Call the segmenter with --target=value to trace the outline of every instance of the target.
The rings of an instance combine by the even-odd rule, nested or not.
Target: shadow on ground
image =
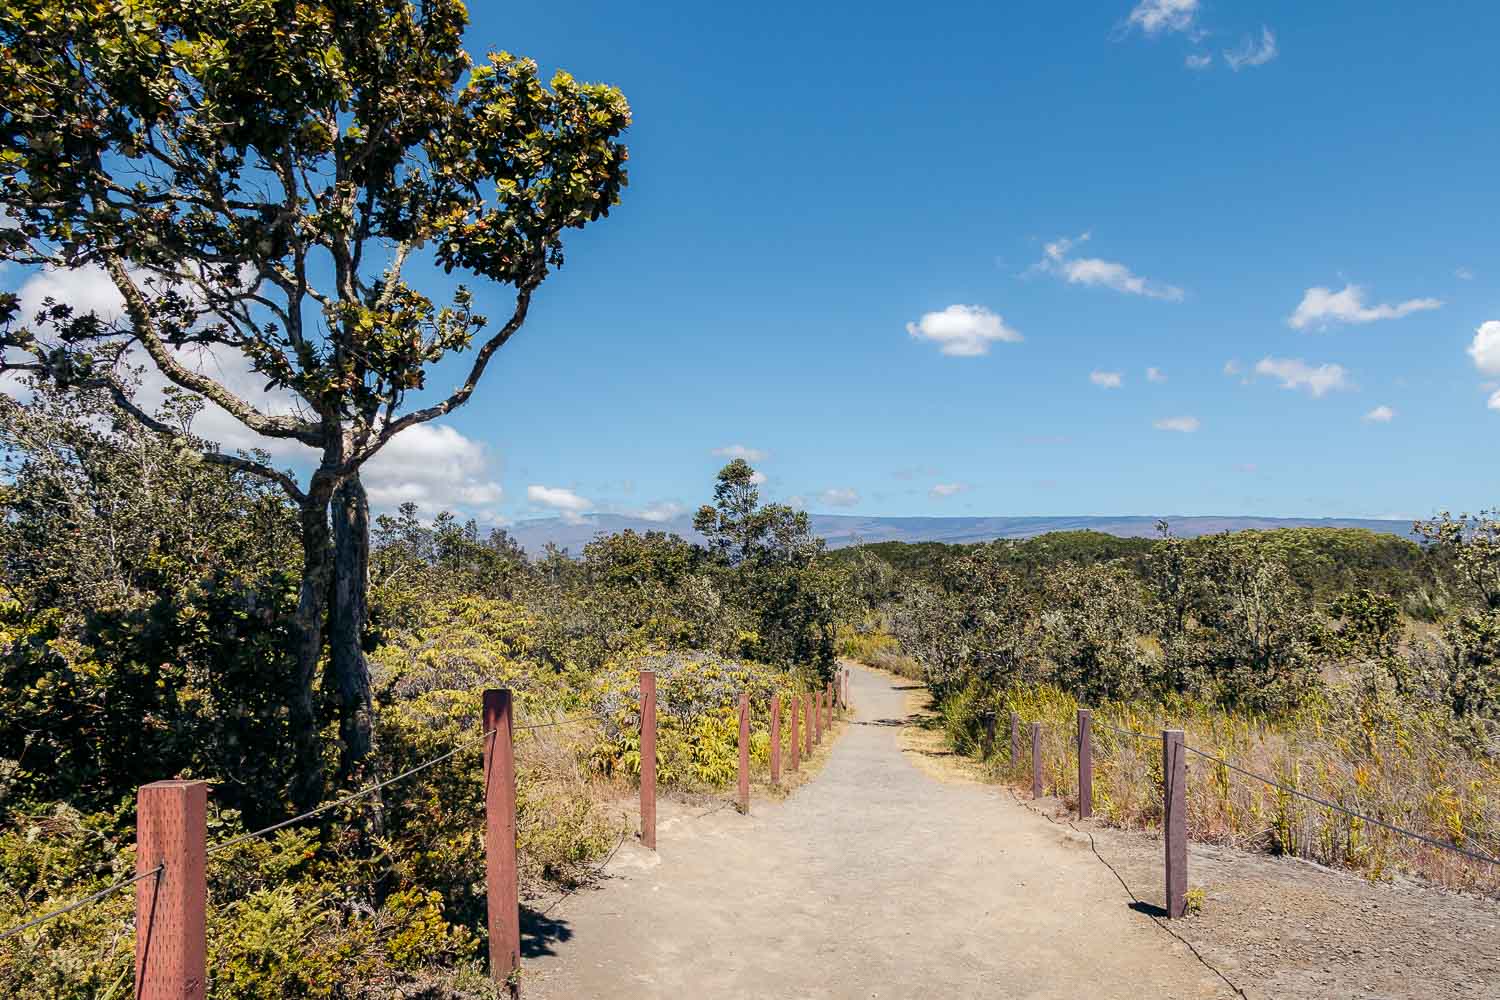
[[[523,958],[536,958],[540,956],[557,954],[553,944],[567,942],[574,936],[568,921],[551,918],[524,905],[520,909],[520,923],[521,935],[520,950]]]

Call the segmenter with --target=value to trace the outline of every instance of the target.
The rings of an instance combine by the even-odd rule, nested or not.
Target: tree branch
[[[112,253],[104,256],[105,267],[124,300],[137,338],[163,374],[174,383],[200,395],[224,409],[251,430],[264,436],[294,439],[314,447],[323,447],[323,435],[318,427],[295,418],[282,416],[274,417],[262,413],[215,381],[182,365],[173,356],[170,348],[162,341],[153,324],[151,311],[145,297],[130,277],[120,259]]]
[[[411,412],[393,422],[388,422],[367,455],[371,455],[388,440],[405,428],[443,416],[467,402],[477,387],[491,358],[520,328],[524,323],[535,284],[529,282],[518,289],[515,309],[512,316],[503,327],[480,348],[465,382],[443,401],[428,407]]]

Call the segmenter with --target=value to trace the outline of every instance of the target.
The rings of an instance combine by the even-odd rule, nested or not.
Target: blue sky
[[[505,348],[470,406],[393,454],[369,476],[383,504],[405,496],[502,520],[589,510],[662,513],[703,503],[727,448],[754,452],[768,495],[824,512],[878,514],[1241,514],[1405,517],[1500,502],[1493,445],[1500,426],[1500,322],[1500,246],[1495,239],[1500,152],[1492,42],[1500,35],[1500,5],[1479,1],[1395,10],[1365,2],[899,3],[626,4],[575,2],[472,6],[471,52],[503,48],[623,89],[634,108],[629,189],[612,217],[569,239],[567,265],[541,288],[525,330]],[[477,289],[491,316],[504,315],[503,290]]]

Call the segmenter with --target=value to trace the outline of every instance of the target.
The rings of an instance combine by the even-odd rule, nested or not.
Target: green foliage
[[[811,688],[807,680],[756,662],[730,660],[710,654],[674,653],[641,658],[612,669],[597,679],[592,698],[592,709],[607,720],[598,741],[589,753],[592,766],[603,774],[640,774],[638,672],[651,669],[657,676],[657,774],[659,782],[692,786],[722,787],[736,780],[738,765],[738,702],[741,692],[750,694],[753,761],[759,765],[768,761],[771,697],[779,693],[789,712],[792,698]]]

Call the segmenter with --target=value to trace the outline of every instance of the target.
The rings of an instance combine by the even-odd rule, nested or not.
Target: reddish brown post
[[[742,814],[747,814],[749,806],[749,750],[750,730],[749,697],[747,693],[742,693],[739,702],[738,767],[738,789],[739,809]]]
[[[800,699],[794,696],[790,701],[790,771],[795,772],[799,770],[801,747],[801,743],[799,739],[798,718]]]
[[[984,737],[981,749],[981,758],[987,760],[993,754],[994,750],[996,723],[996,713],[991,711],[986,714],[984,722]]]
[[[1010,758],[1009,763],[1013,769],[1018,763],[1020,751],[1019,718],[1017,712],[1010,712]]]
[[[1042,764],[1041,737],[1041,724],[1033,721],[1030,725],[1032,756],[1032,792],[1033,798],[1041,798],[1043,793]]]
[[[830,683],[825,686],[823,694],[823,701],[825,714],[824,729],[831,729],[833,718],[833,685]]]
[[[805,696],[805,716],[807,729],[806,736],[806,753],[810,758],[814,744],[820,740],[820,734],[818,730],[818,716],[814,709],[814,695],[808,692]]]
[[[1168,918],[1182,917],[1186,910],[1187,870],[1186,757],[1184,749],[1184,733],[1180,730],[1162,730],[1164,781],[1163,797],[1164,807],[1165,875],[1165,901]]]
[[[656,848],[656,679],[653,671],[642,671],[639,676],[640,692],[640,788],[641,838],[643,846],[652,850]]]
[[[1091,710],[1079,709],[1077,714],[1078,738],[1078,785],[1079,789],[1078,808],[1080,818],[1089,818],[1092,813],[1092,755],[1091,732]]]
[[[774,693],[771,702],[771,714],[770,761],[771,781],[773,786],[779,786],[780,782],[781,758],[781,701],[779,693]]]
[[[137,833],[137,874],[161,868],[160,874],[136,882],[136,966],[135,997],[139,1000],[202,1000],[206,993],[206,782],[173,780],[152,783],[138,788]]]
[[[483,692],[484,771],[486,879],[490,969],[493,982],[509,986],[512,995],[518,995],[516,977],[520,963],[520,941],[516,839],[516,786],[513,735],[513,694],[508,688]]]

